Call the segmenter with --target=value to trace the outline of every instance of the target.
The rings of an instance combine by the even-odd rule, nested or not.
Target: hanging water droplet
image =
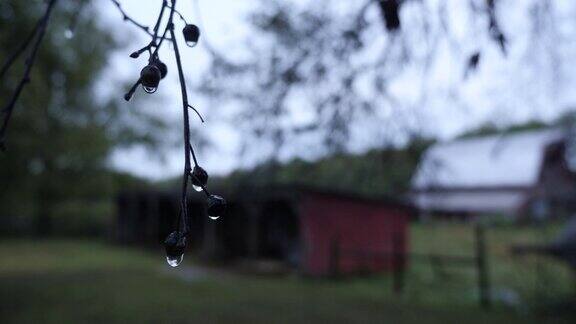
[[[68,39],[72,39],[75,35],[74,31],[70,28],[67,28],[64,33],[65,38]]]
[[[191,48],[195,47],[198,43],[197,41],[186,41],[186,45]]]
[[[166,259],[168,264],[172,267],[176,267],[183,261],[184,251],[186,247],[186,238],[184,234],[180,232],[176,231],[169,234],[164,243],[166,252]]]
[[[198,192],[204,191],[203,190],[201,186],[200,186],[192,185],[193,189]]]
[[[219,219],[221,215],[225,214],[227,205],[225,199],[217,195],[210,195],[208,199],[207,200],[207,213],[210,219],[215,220]]]
[[[180,265],[183,260],[184,254],[182,254],[178,256],[166,256],[167,263],[172,267],[176,267]]]
[[[144,91],[147,93],[151,94],[156,92],[157,91],[157,87],[151,87],[143,86]]]

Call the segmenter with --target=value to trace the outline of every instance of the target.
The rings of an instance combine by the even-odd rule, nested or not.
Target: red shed
[[[304,272],[311,275],[326,275],[338,270],[338,273],[373,272],[393,269],[394,265],[399,266],[405,265],[394,255],[405,255],[407,247],[408,224],[411,216],[410,209],[401,204],[387,200],[368,200],[341,194],[312,192],[307,192],[301,199],[301,213],[300,217],[304,255],[301,266]]]
[[[204,205],[201,200],[189,202],[191,233],[189,243],[205,258],[233,261],[238,259],[271,260],[293,267],[303,274],[317,276],[391,270],[404,264],[403,260],[393,257],[405,254],[407,247],[408,224],[413,210],[402,203],[389,199],[367,199],[352,194],[301,187],[288,187],[244,188],[240,191],[224,192],[229,205],[228,213],[217,221],[210,221],[204,214]],[[120,241],[136,243],[161,243],[173,224],[178,208],[178,196],[167,192],[130,192],[119,195],[117,237]]]

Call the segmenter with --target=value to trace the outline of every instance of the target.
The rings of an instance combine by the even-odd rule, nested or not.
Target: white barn
[[[562,129],[544,129],[545,130],[519,132],[507,135],[495,135],[470,138],[435,144],[426,151],[412,180],[411,200],[423,215],[465,218],[488,214],[498,214],[518,218],[560,216],[573,209],[573,198],[576,193],[576,177],[570,170],[566,159],[567,137]]]

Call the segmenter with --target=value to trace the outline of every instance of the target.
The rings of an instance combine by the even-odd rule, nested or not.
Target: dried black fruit
[[[210,196],[207,200],[207,212],[210,218],[214,219],[218,219],[221,216],[225,214],[227,205],[226,201],[222,197],[215,195],[210,195]]]
[[[184,27],[183,32],[186,44],[190,47],[195,47],[198,42],[200,36],[200,32],[199,28],[195,25],[191,24],[189,24]]]
[[[194,186],[197,191],[201,191],[202,187],[206,186],[209,177],[207,172],[202,168],[198,166],[195,166],[191,174],[191,178],[193,186]]]

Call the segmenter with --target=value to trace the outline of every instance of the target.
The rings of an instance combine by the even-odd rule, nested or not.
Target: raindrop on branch
[[[204,169],[199,166],[195,166],[191,174],[192,185],[193,189],[197,191],[197,192],[201,192],[206,185],[209,177],[207,173]]]
[[[210,219],[215,220],[219,219],[221,216],[225,214],[227,206],[225,199],[219,196],[215,195],[210,195],[210,196],[207,200],[207,212]]]
[[[170,234],[166,239],[164,245],[165,243],[166,259],[168,264],[173,267],[177,267],[182,261],[184,256],[184,251],[186,247],[186,239],[185,235],[177,231]]]
[[[75,32],[70,28],[68,28],[64,31],[64,35],[66,39],[71,39],[75,36]]]
[[[172,267],[176,267],[180,265],[183,260],[184,254],[183,254],[179,256],[166,256],[167,263]]]
[[[151,94],[156,92],[157,91],[157,87],[151,87],[143,86],[144,91],[147,93]]]

